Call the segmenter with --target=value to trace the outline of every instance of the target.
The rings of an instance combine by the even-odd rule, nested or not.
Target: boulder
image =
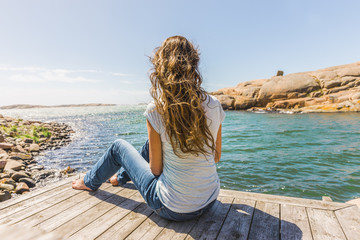
[[[31,151],[29,152],[39,152],[40,148],[38,144],[30,144],[29,150]]]
[[[294,74],[283,76],[285,77],[277,76],[272,78],[268,81],[264,83],[259,92],[258,98],[258,102],[263,106],[271,100],[276,99],[282,99],[286,98],[289,93],[294,92],[310,93],[311,92],[320,89],[320,86],[316,80],[308,74],[300,73],[298,74]]]
[[[0,143],[0,148],[5,149],[11,149],[14,145],[10,143],[6,143],[2,142],[4,143]]]
[[[235,97],[235,104],[234,106],[236,110],[241,110],[250,108],[255,106],[256,104],[256,99],[250,97],[246,97],[240,96],[239,97]]]
[[[7,191],[0,191],[0,202],[1,202],[5,201],[11,198],[11,194]]]
[[[219,100],[224,110],[229,109],[229,110],[234,109],[235,98],[231,96],[227,95],[216,95],[215,97]]]
[[[0,143],[4,142],[5,141],[5,137],[1,134],[0,135]]]
[[[27,184],[23,182],[22,182],[18,184],[15,190],[16,194],[21,194],[25,192],[28,192],[29,190],[29,188]]]
[[[4,171],[10,171],[8,170],[16,171],[20,170],[25,166],[21,163],[18,163],[20,162],[14,160],[8,159],[4,169]]]

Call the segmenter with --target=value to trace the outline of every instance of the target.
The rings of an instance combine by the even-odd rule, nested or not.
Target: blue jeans
[[[189,213],[176,213],[165,207],[160,200],[156,191],[156,187],[158,176],[155,176],[151,171],[148,163],[149,159],[149,145],[148,140],[139,152],[129,143],[123,139],[119,139],[114,141],[101,158],[84,177],[84,181],[86,186],[95,191],[108,179],[117,172],[119,173],[118,179],[120,183],[124,183],[129,180],[133,181],[134,184],[150,208],[152,209],[160,216],[167,219],[177,221],[183,221],[195,218],[201,215],[215,203],[215,200],[202,209]]]

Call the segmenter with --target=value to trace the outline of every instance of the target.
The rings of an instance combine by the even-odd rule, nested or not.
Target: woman
[[[154,56],[151,60],[154,67],[150,77],[152,86],[151,93],[154,101],[148,105],[144,114],[147,119],[148,140],[139,153],[134,147],[124,140],[116,140],[84,178],[73,182],[73,188],[94,191],[110,177],[111,184],[115,185],[132,180],[135,185],[149,206],[162,217],[170,220],[181,221],[192,219],[199,216],[213,205],[219,193],[220,185],[215,163],[219,162],[221,155],[221,124],[225,117],[225,113],[217,99],[207,94],[201,87],[202,79],[198,69],[199,53],[187,39],[181,36],[174,36],[165,40],[161,46],[157,48]]]

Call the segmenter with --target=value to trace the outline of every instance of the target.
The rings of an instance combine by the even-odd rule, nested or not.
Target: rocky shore
[[[55,150],[71,142],[71,134],[74,132],[70,126],[63,123],[34,121],[26,120],[9,117],[5,117],[0,114],[0,202],[11,198],[15,194],[23,194],[28,192],[45,178],[59,178],[74,171],[69,167],[62,171],[44,169],[44,166],[38,165],[34,157],[40,155],[44,155],[43,151],[48,150]]]
[[[4,106],[0,106],[0,109],[19,109],[38,108],[50,108],[69,107],[84,107],[103,106],[116,106],[116,104],[108,104],[94,103],[90,103],[88,104],[75,104],[57,105],[50,106],[48,105],[38,105],[20,104],[10,105]]]
[[[360,62],[355,63],[327,68],[321,70],[297,73],[290,74],[283,76],[283,71],[278,71],[277,75],[267,79],[260,79],[240,83],[234,87],[224,88],[210,93],[219,99],[224,109],[232,110],[263,111],[292,112],[360,112]]]

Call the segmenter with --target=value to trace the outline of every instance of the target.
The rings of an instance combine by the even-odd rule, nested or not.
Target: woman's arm
[[[217,137],[215,145],[216,149],[215,156],[215,163],[218,163],[220,161],[221,155],[222,139],[221,128],[222,130],[222,125],[220,125],[218,130]]]
[[[162,149],[161,140],[160,136],[154,129],[151,125],[147,119],[147,126],[149,142],[149,163],[151,171],[154,175],[161,175],[161,174],[163,170]]]

